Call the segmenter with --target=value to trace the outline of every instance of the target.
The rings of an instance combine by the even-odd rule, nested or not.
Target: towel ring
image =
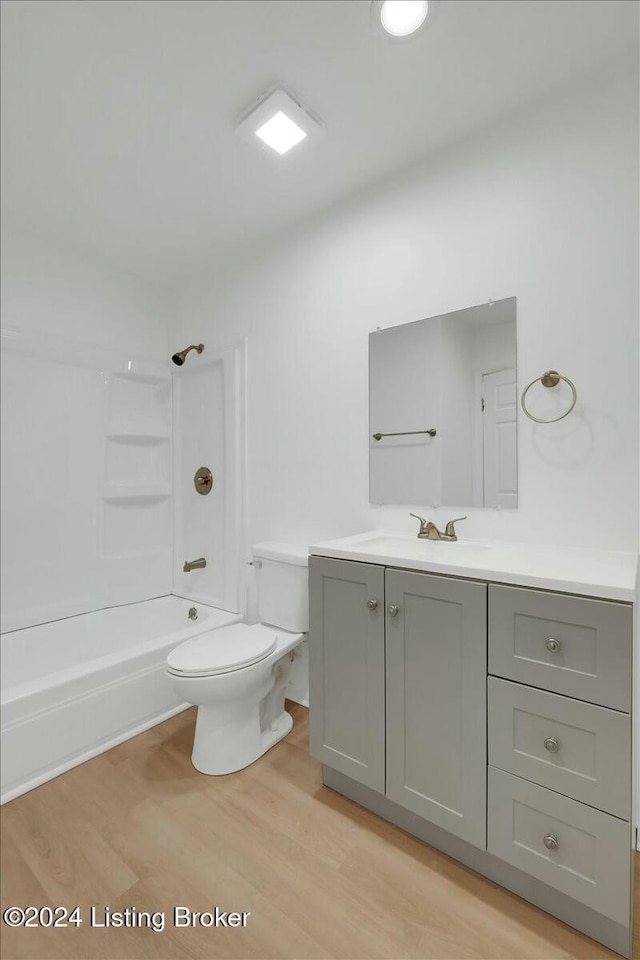
[[[521,399],[521,405],[524,412],[531,420],[537,423],[552,423],[557,422],[563,419],[571,413],[575,406],[577,401],[577,391],[573,381],[553,370],[549,370],[539,377],[530,382],[523,392]],[[525,400],[527,394],[531,387],[538,382],[548,388],[557,386],[561,380],[567,383],[572,392],[572,401],[570,406],[564,413],[557,417],[550,419],[543,419],[533,416],[526,407]]]

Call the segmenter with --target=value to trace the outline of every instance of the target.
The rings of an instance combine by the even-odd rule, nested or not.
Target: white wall
[[[169,362],[167,294],[80,254],[52,247],[16,232],[6,234],[3,242],[2,565],[3,571],[2,630],[11,630],[108,606],[165,594],[171,591],[171,473],[170,440],[171,391]]]
[[[516,328],[512,322],[506,322],[491,325],[478,327],[473,338],[471,363],[473,371],[482,374],[500,371],[511,367],[517,350],[516,335]]]
[[[36,238],[10,224],[3,229],[2,250],[2,324],[25,332],[30,331],[54,334],[111,350],[118,349],[134,356],[160,360],[163,364],[175,348],[169,341],[169,323],[173,308],[168,291],[76,250]]]
[[[383,525],[414,529],[405,509],[372,509],[368,503],[368,332],[375,329],[514,295],[518,297],[518,371],[522,386],[551,366],[575,380],[580,402],[572,417],[554,426],[538,426],[519,416],[519,507],[517,511],[470,511],[461,535],[500,537],[542,542],[636,549],[638,544],[638,113],[636,76],[605,76],[450,149],[385,189],[369,193],[234,264],[212,264],[207,274],[184,284],[178,292],[178,341],[205,340],[225,342],[248,336],[249,537],[309,542]],[[438,521],[454,512],[417,504]]]

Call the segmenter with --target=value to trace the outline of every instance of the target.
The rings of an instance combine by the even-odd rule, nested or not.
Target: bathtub
[[[143,602],[104,610],[3,634],[0,638],[1,672],[2,804],[177,713],[189,706],[177,698],[164,672],[165,657],[177,643],[208,630],[239,621],[242,616],[173,596],[167,596]],[[190,621],[187,610],[196,606],[199,619]]]

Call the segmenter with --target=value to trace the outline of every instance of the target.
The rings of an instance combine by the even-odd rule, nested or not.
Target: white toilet
[[[248,766],[290,732],[294,722],[284,708],[285,692],[296,650],[300,645],[308,628],[308,556],[306,548],[272,543],[254,545],[253,552],[257,582],[260,623],[253,625],[238,623],[206,632],[175,646],[167,658],[167,671],[175,690],[182,699],[198,706],[192,761],[198,771],[211,775],[228,774]]]

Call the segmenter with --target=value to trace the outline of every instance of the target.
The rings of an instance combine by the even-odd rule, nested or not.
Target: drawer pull
[[[558,753],[560,746],[559,741],[554,737],[549,737],[544,740],[544,745],[545,749],[551,753]]]
[[[548,651],[552,653],[557,653],[560,649],[561,643],[558,639],[550,638],[546,640],[545,645]]]
[[[378,608],[378,603],[377,599],[368,599],[366,603],[366,605],[370,611],[374,611]]]
[[[558,851],[559,845],[558,838],[553,834],[548,834],[544,837],[543,841],[546,848],[551,851]]]
[[[396,605],[390,605],[387,609],[388,615],[391,617],[395,617],[397,616],[399,611],[399,607]]]

